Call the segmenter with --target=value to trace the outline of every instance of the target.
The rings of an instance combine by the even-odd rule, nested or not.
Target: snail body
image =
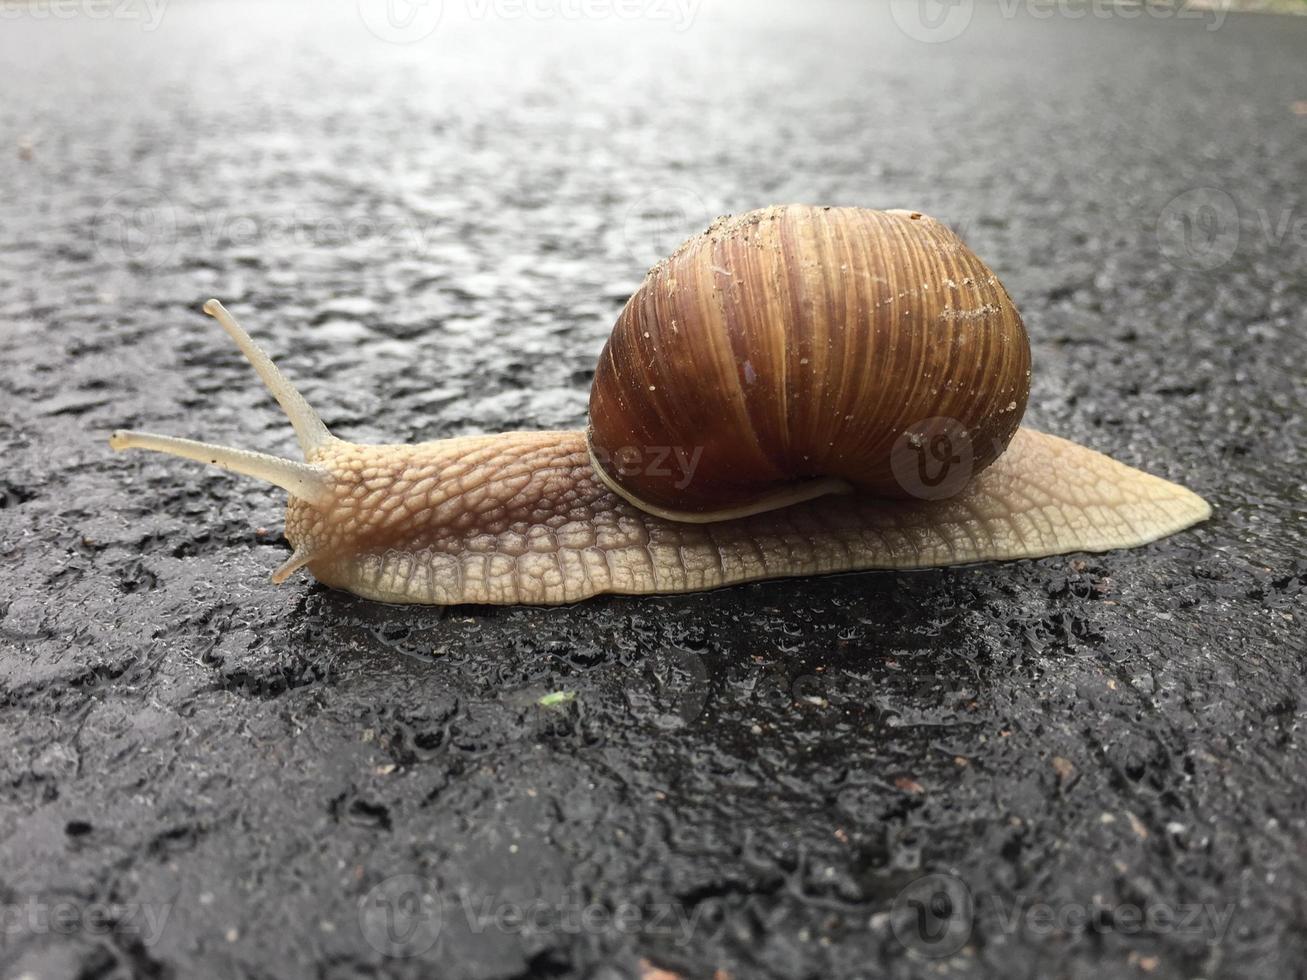
[[[290,492],[285,533],[295,552],[272,576],[280,584],[304,566],[322,583],[382,601],[424,603],[560,603],[604,593],[676,593],[760,579],[875,568],[910,568],[1132,547],[1183,529],[1210,516],[1210,507],[1196,494],[1083,447],[1019,426],[1029,390],[1029,346],[1020,317],[998,279],[949,229],[919,213],[785,207],[720,220],[653,269],[624,309],[597,366],[586,431],[507,432],[407,445],[358,445],[333,437],[310,406],[215,299],[204,305],[237,343],[291,419],[305,462],[147,433],[115,431],[110,446],[168,452],[267,480]]]

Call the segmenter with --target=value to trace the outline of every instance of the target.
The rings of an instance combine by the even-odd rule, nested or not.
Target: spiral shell
[[[588,440],[594,468],[611,488],[648,511],[687,520],[713,520],[766,510],[824,493],[847,491],[890,497],[925,495],[910,474],[945,442],[943,459],[961,461],[964,478],[973,476],[1000,455],[1019,426],[1029,392],[1030,347],[1020,315],[994,273],[945,225],[918,212],[785,206],[720,219],[653,269],[622,311],[599,360],[591,392]]]

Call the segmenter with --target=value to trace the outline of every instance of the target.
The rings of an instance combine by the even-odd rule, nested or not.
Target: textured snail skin
[[[295,552],[271,577],[278,584],[304,566],[323,583],[375,600],[410,603],[565,603],[604,593],[677,593],[762,579],[874,568],[910,568],[1132,547],[1181,530],[1210,516],[1204,500],[1183,488],[1061,439],[1019,427],[1004,454],[948,499],[886,500],[860,495],[829,496],[750,516],[706,523],[686,523],[646,513],[609,489],[593,468],[585,431],[517,432],[408,445],[357,445],[333,437],[312,408],[215,299],[204,305],[238,345],[289,417],[306,460],[301,462],[208,443],[138,432],[116,431],[109,439],[112,449],[148,449],[185,457],[276,484],[290,493],[285,532]]]
[[[1210,516],[1209,505],[1190,491],[1076,444],[1022,427],[1001,457],[952,499],[936,501],[890,501],[838,495],[740,519],[702,524],[675,522],[644,513],[607,489],[592,470],[583,432],[510,433],[408,446],[363,446],[334,441],[312,459],[336,480],[330,501],[314,505],[292,497],[285,533],[317,580],[368,598],[404,603],[566,603],[603,593],[678,593],[772,578],[879,568],[901,569],[1134,547],[1182,529]]]

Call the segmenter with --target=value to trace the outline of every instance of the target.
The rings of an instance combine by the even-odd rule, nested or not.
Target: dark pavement
[[[959,1],[932,20],[916,7],[845,2],[661,4],[527,5],[455,0],[419,9],[412,44],[372,6],[193,2],[82,3],[66,18],[39,4],[9,4],[0,20],[0,194],[0,960],[6,977],[628,977],[659,968],[692,978],[1052,977],[1293,978],[1307,961],[1307,766],[1303,759],[1307,474],[1307,18]],[[1137,551],[932,571],[776,582],[678,598],[607,598],[567,608],[394,608],[268,575],[285,557],[282,492],[173,459],[108,453],[108,431],[125,425],[290,454],[292,430],[199,304],[217,295],[261,338],[342,437],[405,441],[511,428],[581,426],[593,363],[612,320],[646,267],[717,214],[793,201],[921,209],[951,223],[1005,281],[1031,329],[1035,376],[1026,421],[1196,489],[1216,507],[1206,525]]]

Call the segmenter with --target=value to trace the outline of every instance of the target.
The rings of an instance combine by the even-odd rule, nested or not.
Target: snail
[[[768,578],[879,568],[901,569],[1129,548],[1153,541],[1208,518],[1209,504],[1188,490],[1065,440],[1019,426],[1029,392],[1030,352],[1024,325],[1008,293],[990,269],[945,225],[918,212],[785,205],[720,219],[651,269],[620,315],[595,369],[585,431],[528,431],[458,437],[412,445],[361,445],[339,440],[217,300],[204,305],[242,351],[290,419],[305,462],[150,433],[116,431],[109,445],[170,453],[271,482],[290,493],[284,532],[294,551],[271,577],[278,584],[305,566],[322,583],[371,599],[411,603],[564,603],[603,593],[679,593]]]

